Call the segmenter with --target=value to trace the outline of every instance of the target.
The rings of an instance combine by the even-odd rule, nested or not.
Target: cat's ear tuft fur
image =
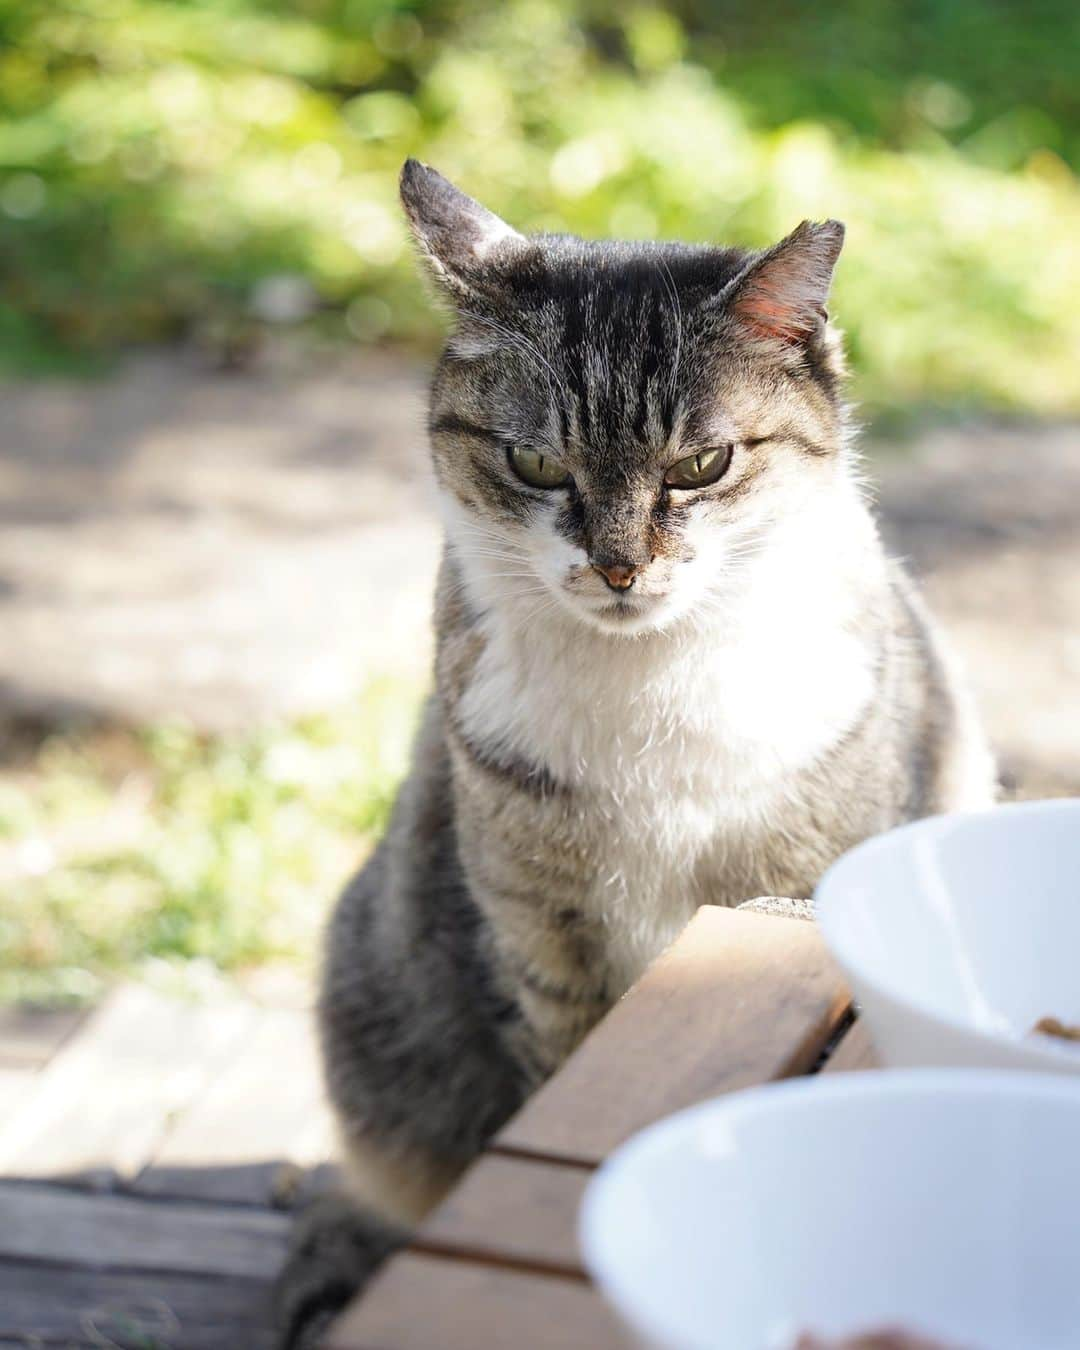
[[[805,221],[781,242],[757,257],[731,282],[726,298],[728,313],[756,337],[774,340],[789,345],[805,345],[822,330],[827,319],[826,304],[834,268],[843,244],[845,228],[840,221],[828,220],[823,223]]]
[[[434,169],[411,158],[404,163],[400,179],[401,200],[413,234],[436,280],[457,299],[466,296],[509,266],[528,247],[528,241],[499,217],[458,189]]]

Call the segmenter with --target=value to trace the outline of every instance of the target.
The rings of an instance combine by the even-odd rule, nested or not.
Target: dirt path
[[[884,530],[890,544],[924,580],[927,595],[965,663],[1000,756],[1005,780],[1026,795],[1080,791],[1080,428],[1073,426],[968,427],[929,434],[905,455],[886,454],[875,457]]]
[[[206,373],[173,355],[140,357],[106,383],[24,385],[4,390],[0,444],[0,708],[50,716],[67,707],[135,721],[180,714],[209,726],[234,725],[346,698],[374,674],[414,673],[429,660],[428,610],[439,539],[423,446],[422,371],[388,358],[371,357],[312,376],[271,367],[229,376]],[[1080,427],[972,425],[930,433],[912,447],[875,446],[872,460],[888,542],[925,577],[932,602],[966,661],[1006,766],[1027,791],[1080,786]]]
[[[69,705],[137,721],[179,714],[208,726],[232,725],[347,698],[373,673],[411,669],[427,657],[426,634],[437,534],[423,448],[422,379],[416,369],[378,362],[300,380],[282,371],[212,376],[163,355],[140,359],[108,383],[23,386],[5,392],[0,440],[0,629],[0,692],[6,705],[32,710]]]

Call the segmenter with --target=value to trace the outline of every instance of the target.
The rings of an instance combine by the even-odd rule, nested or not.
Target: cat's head
[[[523,236],[430,169],[410,159],[402,172],[401,193],[407,216],[430,271],[454,309],[455,325],[433,383],[430,428],[437,474],[446,499],[452,548],[474,587],[490,598],[520,603],[523,616],[548,605],[608,634],[639,635],[714,612],[750,556],[768,547],[769,536],[843,471],[845,425],[839,344],[824,307],[844,232],[839,222],[805,223],[767,252],[679,244],[588,242],[565,236]]]

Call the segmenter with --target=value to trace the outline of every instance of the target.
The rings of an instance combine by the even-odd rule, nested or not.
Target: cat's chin
[[[657,598],[644,601],[638,599],[616,600],[609,603],[588,606],[573,602],[569,606],[577,619],[586,626],[607,636],[640,638],[667,628],[680,617],[680,609],[668,598]]]

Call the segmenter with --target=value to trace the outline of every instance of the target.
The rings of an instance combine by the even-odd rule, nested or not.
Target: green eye
[[[727,446],[703,451],[685,458],[670,466],[664,477],[664,483],[671,487],[683,489],[701,488],[716,483],[726,471],[732,458],[732,446]]]
[[[539,451],[520,447],[512,447],[507,454],[511,467],[518,477],[527,484],[534,487],[548,489],[567,485],[571,480],[571,476],[560,461]]]

